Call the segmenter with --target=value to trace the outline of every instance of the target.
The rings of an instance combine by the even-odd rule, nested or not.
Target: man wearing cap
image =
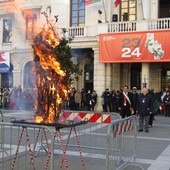
[[[133,107],[132,105],[133,109],[133,114],[136,115],[136,110],[137,104],[138,94],[136,90],[138,89],[135,87],[133,87],[132,90],[132,101]]]

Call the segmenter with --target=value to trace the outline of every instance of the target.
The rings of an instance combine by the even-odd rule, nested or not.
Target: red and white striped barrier
[[[79,111],[81,112],[64,111],[60,116],[60,120],[62,119],[69,120],[82,121],[87,120],[89,122],[97,123],[101,123],[110,124],[111,122],[111,116],[110,114],[94,113],[87,112],[83,112]]]
[[[114,169],[124,169],[130,162],[135,161],[136,149],[137,124],[135,115],[131,116],[126,118],[112,121],[112,122],[108,128],[107,139],[106,159],[106,168],[107,170]]]
[[[113,131],[114,137],[118,137],[116,136],[121,135],[124,133],[133,129],[134,127],[134,123],[133,119],[129,119],[129,121],[127,118],[127,120],[115,125],[113,128],[114,128]]]

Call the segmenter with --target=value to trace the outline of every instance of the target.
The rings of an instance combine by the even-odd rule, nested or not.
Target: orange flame
[[[52,49],[59,45],[60,43],[58,36],[56,36],[55,32],[50,29],[48,29],[41,32],[43,40],[43,42],[48,43],[46,44],[42,44],[34,45],[34,49],[39,58],[39,63],[43,69],[44,70],[46,71],[47,75],[46,77],[42,77],[39,73],[37,76],[37,83],[40,88],[41,85],[41,87],[45,85],[45,87],[49,85],[49,90],[48,92],[46,88],[42,89],[41,94],[38,95],[42,95],[48,93],[48,96],[52,95],[51,96],[54,100],[49,105],[49,101],[46,99],[43,100],[45,101],[41,101],[41,105],[43,105],[45,109],[45,113],[38,113],[38,114],[35,120],[38,123],[42,122],[47,123],[53,123],[58,115],[62,106],[64,102],[64,98],[67,96],[67,92],[66,88],[62,83],[62,81],[66,75],[65,71],[63,70],[62,69],[60,64],[57,60],[55,55],[52,53]],[[55,79],[53,76],[54,72],[56,74]],[[41,115],[39,114],[45,114],[45,116]],[[38,104],[38,103],[39,102],[35,103]],[[53,70],[52,72],[50,71]]]

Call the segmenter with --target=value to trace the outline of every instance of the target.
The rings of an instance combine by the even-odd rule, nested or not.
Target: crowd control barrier
[[[3,170],[29,170],[33,169],[38,170],[46,169],[53,170],[54,162],[53,155],[54,137],[52,132],[50,128],[45,126],[33,125],[15,125],[12,123],[2,122],[0,123],[1,137],[0,159],[0,169]],[[35,154],[39,149],[41,147],[42,141],[46,141],[46,146],[44,149],[49,152],[47,154],[45,151],[40,153],[36,158]],[[50,144],[47,139],[50,139]],[[41,132],[41,135],[37,135],[40,134]]]
[[[129,164],[129,163],[133,162],[135,163],[136,144],[137,128],[136,116],[131,116],[126,118],[118,120],[114,120],[110,125],[108,129],[107,137],[107,141],[106,160],[106,170],[119,170],[123,168]]]
[[[119,113],[111,112],[103,112],[83,111],[78,111],[68,110],[64,110],[61,116],[63,116],[63,119],[74,120],[87,120],[88,123],[82,127],[77,127],[78,137],[79,135],[79,140],[81,144],[81,149],[85,152],[89,152],[89,149],[91,153],[96,153],[96,151],[98,151],[97,153],[106,155],[107,134],[107,131],[108,127],[113,120],[121,119],[121,117]],[[68,147],[72,148],[73,146],[73,151],[75,146],[74,144],[75,138],[76,137],[72,136],[69,144]],[[68,132],[66,129],[62,129],[64,130],[61,130],[63,136],[68,134]],[[56,141],[55,145],[59,145],[59,141]]]
[[[76,111],[64,110],[60,116],[60,121],[66,121],[88,122],[80,126],[73,126],[66,128],[62,128],[56,131],[55,127],[31,124],[18,123],[9,123],[1,121],[0,124],[0,170],[29,170],[33,169],[38,170],[47,170],[60,169],[60,168],[68,170],[71,163],[66,157],[68,156],[67,153],[77,154],[78,157],[80,157],[80,162],[78,164],[79,169],[85,169],[85,163],[83,159],[83,154],[88,153],[100,154],[105,157],[106,153],[107,135],[107,130],[109,126],[113,120],[119,120],[122,118],[118,113],[82,111]]]

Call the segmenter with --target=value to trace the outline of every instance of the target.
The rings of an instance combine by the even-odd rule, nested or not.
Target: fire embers
[[[33,43],[33,47],[35,55],[34,57],[35,65],[34,70],[36,74],[36,78],[37,100],[35,104],[36,116],[36,122],[40,123],[44,122],[45,123],[53,123],[57,121],[59,117],[60,112],[62,109],[64,104],[65,98],[67,95],[67,88],[65,84],[63,83],[65,80],[67,73],[62,69],[57,57],[55,54],[54,50],[60,43],[60,41],[58,37],[55,33],[51,28],[46,28],[48,29],[43,29],[34,39]]]

